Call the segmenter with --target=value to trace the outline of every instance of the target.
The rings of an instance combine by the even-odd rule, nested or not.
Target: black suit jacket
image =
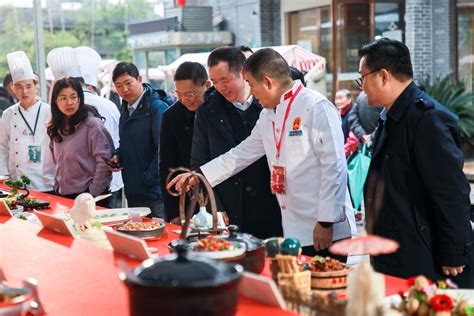
[[[216,196],[218,200],[219,210],[227,212],[231,223],[239,225],[241,231],[249,233],[261,238],[282,235],[281,220],[281,212],[276,197],[270,192],[270,174],[265,156],[244,170],[215,187]],[[255,125],[261,111],[261,107],[255,99],[249,108],[244,113],[240,112],[218,92],[211,88],[206,93],[205,103],[197,110],[195,121],[191,159],[192,168],[195,169],[233,148],[248,136]]]
[[[194,119],[195,113],[190,111],[182,104],[178,101],[163,113],[161,126],[160,153],[160,162],[159,167],[162,190],[164,198],[165,210],[168,221],[179,216],[179,198],[171,196],[166,189],[166,179],[169,173],[169,168],[185,167],[190,169],[190,161]]]
[[[411,83],[402,93],[388,112],[385,124],[381,121],[376,133],[374,152],[367,179],[364,192],[368,232],[399,241],[400,247],[397,252],[389,255],[382,255],[374,258],[374,264],[377,271],[396,276],[405,278],[422,274],[434,280],[447,278],[442,273],[441,266],[466,266],[465,270],[459,277],[450,277],[462,287],[474,287],[472,264],[470,215],[469,184],[462,170],[463,164],[463,155],[460,149],[459,129],[456,123],[457,117]]]

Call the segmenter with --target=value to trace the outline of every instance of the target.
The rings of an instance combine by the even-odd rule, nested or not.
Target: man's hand
[[[315,250],[318,251],[328,248],[332,244],[333,230],[333,226],[331,225],[327,227],[323,227],[318,221],[318,224],[317,222],[313,231],[313,242]]]
[[[187,172],[177,176],[170,181],[166,187],[169,191],[171,189],[174,184],[175,186],[175,190],[180,193],[183,185],[185,181],[191,174],[192,173]],[[186,188],[186,192],[189,191],[190,187],[194,186],[197,182],[197,178],[193,177],[189,180],[187,187]]]
[[[122,170],[124,168],[120,167],[120,161],[117,155],[115,155],[107,162],[106,163],[110,171],[114,172],[118,172]]]
[[[443,273],[448,276],[455,276],[462,273],[465,266],[451,267],[446,266],[442,266]]]
[[[364,144],[370,145],[372,142],[372,138],[370,134],[366,134],[362,136],[362,140]]]

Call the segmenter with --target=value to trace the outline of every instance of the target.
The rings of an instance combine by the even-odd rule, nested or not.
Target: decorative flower
[[[432,296],[436,294],[436,290],[434,286],[427,284],[425,284],[422,289],[424,293],[425,293],[429,296]]]
[[[452,311],[454,303],[452,298],[450,296],[443,294],[436,294],[438,295],[434,295],[430,301],[432,308],[436,311],[444,311],[448,312]]]
[[[451,280],[452,279],[447,278],[446,281],[447,286],[452,289],[458,289],[458,285]]]

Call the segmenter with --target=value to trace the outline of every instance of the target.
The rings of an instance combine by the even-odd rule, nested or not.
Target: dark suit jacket
[[[179,198],[171,196],[166,189],[166,179],[169,173],[169,169],[180,167],[190,168],[190,162],[193,128],[195,112],[191,112],[182,104],[178,101],[163,113],[160,138],[160,162],[159,166],[161,185],[164,198],[165,210],[168,221],[179,216]]]
[[[265,156],[249,167],[214,188],[218,199],[219,211],[227,211],[231,223],[239,225],[241,231],[249,233],[261,238],[282,235],[280,208],[275,197],[270,190],[270,177],[268,165]],[[226,152],[237,145],[248,136],[255,125],[261,111],[260,105],[255,99],[251,106],[245,112],[240,112],[218,92],[211,88],[206,94],[205,102],[197,111],[195,120],[191,160],[192,169],[196,169],[207,162]]]
[[[460,149],[460,139],[456,116],[423,92],[413,82],[402,93],[388,112],[385,124],[381,122],[377,130],[373,157],[365,186],[365,202],[368,232],[399,241],[401,247],[393,254],[374,257],[374,264],[377,271],[396,276],[405,278],[422,274],[434,280],[447,278],[442,273],[441,266],[466,266],[465,270],[459,277],[450,277],[462,287],[474,287],[472,264],[471,238],[469,184],[462,170],[463,164],[463,155]]]

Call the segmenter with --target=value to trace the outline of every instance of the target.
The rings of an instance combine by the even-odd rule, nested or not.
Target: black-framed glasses
[[[355,79],[355,83],[356,83],[359,89],[362,89],[363,82],[364,78],[365,77],[373,73],[380,71],[383,68],[379,68],[377,69],[360,76],[358,79]]]

